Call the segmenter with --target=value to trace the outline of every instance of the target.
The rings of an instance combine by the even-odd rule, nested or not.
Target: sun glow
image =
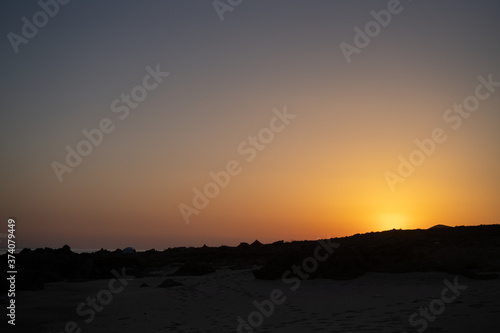
[[[405,215],[401,214],[393,213],[389,213],[391,214],[385,214],[380,216],[378,221],[380,228],[381,231],[385,230],[398,229],[404,229],[408,227],[408,224],[409,220]]]

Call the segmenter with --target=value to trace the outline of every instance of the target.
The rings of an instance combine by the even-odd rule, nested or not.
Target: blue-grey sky
[[[500,91],[494,91],[472,112],[457,120],[457,111],[446,111],[473,94],[481,82],[478,77],[500,82],[500,2],[491,0],[471,1],[254,1],[246,0],[219,15],[212,1],[70,1],[66,3],[38,1],[3,1],[0,5],[0,28],[3,35],[0,50],[0,99],[1,219],[17,218],[19,246],[123,247],[130,245],[140,248],[211,244],[236,244],[240,241],[319,238],[397,227],[422,228],[441,223],[456,225],[500,222],[500,154],[498,148],[500,136]],[[55,162],[68,168],[66,146],[75,150],[85,137],[82,131],[97,129],[105,118],[113,128],[70,173],[54,169]],[[237,147],[269,125],[277,110],[286,110],[295,117],[248,161]],[[203,208],[194,207],[195,192],[213,180],[208,173],[225,169],[230,160],[236,160],[242,170]],[[401,156],[407,160],[417,148],[415,141],[430,138],[437,127],[447,136],[408,176],[398,171]],[[363,31],[374,18],[372,11],[386,13],[394,10],[384,27],[381,23],[368,44],[346,58],[340,43],[356,46],[356,26]],[[112,105],[128,108],[122,99],[156,70],[165,73],[155,87],[135,108],[114,113]],[[54,12],[28,41],[13,47],[12,33],[23,39],[23,16],[30,23],[44,19],[43,6]],[[179,206],[183,204],[198,212],[190,215]]]

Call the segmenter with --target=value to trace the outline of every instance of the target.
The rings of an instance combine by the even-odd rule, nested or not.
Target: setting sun
[[[379,217],[378,221],[378,225],[380,230],[403,229],[407,229],[408,227],[408,219],[405,215],[401,214],[394,213],[390,213],[388,214],[384,214]]]

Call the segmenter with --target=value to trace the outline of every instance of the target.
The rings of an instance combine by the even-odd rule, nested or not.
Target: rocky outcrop
[[[366,272],[383,272],[396,273],[422,271],[437,271],[459,274],[476,279],[490,279],[497,278],[500,271],[500,224],[466,227],[434,228],[423,230],[395,230],[369,233],[334,239],[331,241],[341,244],[325,260],[317,261],[317,267],[310,266],[306,271],[304,265],[313,265],[312,261],[304,262],[305,258],[313,258],[319,242],[315,241],[277,242],[270,244],[262,244],[257,241],[251,244],[243,243],[236,247],[170,248],[163,251],[149,250],[144,252],[126,253],[120,250],[113,251],[101,250],[94,253],[75,254],[67,244],[59,249],[42,248],[33,250],[25,249],[16,255],[16,267],[18,272],[16,282],[16,290],[41,290],[46,283],[61,281],[79,281],[113,278],[112,271],[126,269],[126,274],[136,277],[149,277],[151,272],[179,267],[173,275],[180,276],[198,276],[213,273],[217,269],[240,269],[263,266],[252,273],[259,279],[282,279],[284,273],[291,270],[295,266],[301,267],[304,273],[301,277],[292,271],[290,276],[309,279],[318,278],[328,278],[341,280],[355,278]],[[7,254],[0,255],[0,270],[7,271]],[[6,279],[1,284],[6,288]],[[321,255],[327,254],[323,249]]]
[[[185,264],[178,269],[173,275],[176,276],[199,276],[215,272],[215,268],[208,264],[204,263],[195,262],[191,262]]]

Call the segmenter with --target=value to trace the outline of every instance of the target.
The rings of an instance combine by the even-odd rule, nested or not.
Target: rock
[[[260,241],[256,240],[250,245],[253,247],[259,247],[263,245]]]
[[[91,257],[86,259],[85,260],[81,266],[76,272],[74,278],[77,280],[86,280],[90,278],[93,270],[94,265],[94,261]]]
[[[281,279],[284,272],[291,269],[292,265],[300,263],[302,258],[300,252],[296,250],[289,251],[291,252],[276,253],[270,260],[266,262],[264,266],[259,269],[251,271],[256,279],[268,280]]]
[[[66,245],[65,245],[61,248],[61,252],[66,253],[72,253],[70,246]]]
[[[136,250],[134,248],[130,247],[127,247],[123,249],[123,253],[126,254],[136,253]]]
[[[339,258],[335,260],[328,260],[325,264],[320,267],[318,271],[319,275],[323,278],[330,278],[336,280],[348,280],[362,276],[366,272],[354,262],[345,258]]]
[[[23,248],[19,254],[26,255],[31,253],[33,251],[29,248]]]

